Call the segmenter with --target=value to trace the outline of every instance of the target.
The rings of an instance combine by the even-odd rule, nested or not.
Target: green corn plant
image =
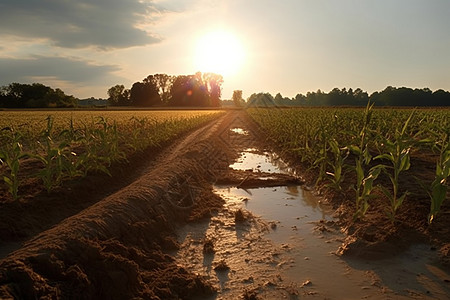
[[[77,176],[79,173],[81,177],[85,177],[92,171],[99,171],[108,175],[108,176],[112,176],[112,175],[106,165],[109,161],[95,155],[95,153],[88,151],[89,152],[84,152],[78,155],[76,159],[73,164],[73,168],[77,170]]]
[[[45,138],[43,145],[41,143],[41,148],[46,152],[43,155],[37,154],[33,156],[43,163],[44,167],[38,174],[43,182],[48,193],[56,187],[60,185],[65,176],[66,165],[71,164],[68,161],[68,155],[76,155],[69,150],[68,144],[64,141],[59,143],[55,143],[52,138],[49,136]]]
[[[325,178],[326,174],[326,169],[328,158],[328,146],[326,141],[324,137],[325,133],[321,130],[321,137],[322,135],[321,142],[321,146],[319,152],[318,150],[319,157],[314,161],[313,166],[314,167],[318,167],[319,172],[318,177],[315,183],[315,185],[317,185]]]
[[[314,135],[313,140],[317,140],[317,143],[315,145],[315,153],[318,153],[318,156],[314,162],[313,167],[318,169],[318,177],[316,181],[316,185],[322,181],[327,177],[327,167],[329,163],[329,151],[330,141],[333,137],[333,132],[335,117],[331,122],[327,115],[327,117],[322,118],[316,123],[317,127],[316,133]]]
[[[125,153],[121,150],[119,145],[120,141],[119,135],[116,122],[114,120],[112,125],[108,123],[107,119],[99,116],[99,120],[96,124],[102,126],[94,132],[97,137],[98,137],[103,158],[108,164],[108,166],[113,162],[121,161],[126,159]]]
[[[64,164],[65,168],[64,173],[65,177],[71,179],[79,177],[83,177],[84,173],[82,170],[83,166],[83,161],[77,153],[81,151],[80,147],[85,143],[86,137],[83,130],[76,128],[72,116],[69,120],[69,125],[68,129],[62,130],[58,135],[58,139],[64,141],[70,149],[70,155],[67,155],[67,152],[65,153],[66,163]]]
[[[12,128],[7,127],[1,130],[4,131],[10,131],[11,134],[10,139],[11,137],[10,143],[6,143],[5,148],[0,149],[0,162],[2,165],[6,165],[9,170],[9,175],[3,175],[3,180],[8,187],[8,191],[12,196],[14,200],[18,200],[18,193],[20,182],[19,178],[20,160],[29,156],[29,154],[23,152],[22,144],[20,142],[21,138],[20,134],[15,132]]]
[[[357,168],[357,178],[358,176],[357,183],[360,188],[357,194],[356,203],[357,203],[356,207],[356,211],[354,215],[354,220],[364,217],[369,207],[369,200],[375,197],[372,193],[374,186],[374,182],[378,177],[382,169],[377,166],[370,169],[367,176],[364,178],[363,168]]]
[[[83,124],[84,137],[83,142],[85,151],[77,156],[76,167],[82,171],[84,177],[91,171],[99,171],[111,176],[111,175],[107,167],[109,167],[111,163],[111,158],[108,151],[108,136],[106,120],[100,117],[99,121],[97,123],[92,120],[91,125]]]
[[[114,121],[112,126],[111,126],[109,130],[110,132],[110,140],[108,150],[109,148],[109,152],[111,155],[112,161],[116,162],[117,161],[127,160],[125,152],[121,150],[120,143],[120,135],[117,127],[117,123]]]
[[[371,156],[366,146],[363,152],[358,147],[350,146],[351,151],[358,157],[355,160],[356,184],[354,188],[355,194],[355,202],[356,206],[355,211],[353,218],[355,220],[364,217],[369,207],[369,200],[374,197],[371,192],[374,190],[374,182],[378,177],[382,169],[378,166],[369,169],[369,170],[366,174],[364,166],[368,165],[371,160]]]
[[[148,120],[149,119],[145,118],[140,119],[132,116],[131,120],[133,123],[131,135],[131,140],[129,144],[128,145],[136,152],[141,152],[147,147],[147,143],[149,142],[146,137],[146,124],[148,124]],[[162,133],[165,130],[161,130]]]
[[[64,140],[58,143],[54,141],[52,137],[53,125],[53,116],[47,116],[47,127],[41,134],[43,138],[43,142],[37,142],[41,149],[40,153],[33,155],[33,157],[39,160],[44,166],[44,168],[38,172],[38,176],[42,181],[48,193],[49,192],[58,186],[59,186],[63,179],[65,170],[68,164],[70,165],[70,161],[68,157],[71,155],[76,155],[70,149],[69,144]]]
[[[437,215],[440,211],[441,206],[446,198],[448,186],[447,181],[450,175],[450,138],[448,132],[444,132],[443,136],[441,141],[436,143],[436,147],[438,147],[440,152],[439,159],[436,165],[435,177],[432,183],[428,192],[431,199],[430,212],[428,216],[428,223],[431,224],[435,220]]]
[[[69,125],[68,129],[65,129],[60,132],[59,135],[65,139],[71,142],[75,142],[82,138],[82,135],[81,135],[79,130],[77,129],[76,129],[73,118],[72,116],[69,120]]]
[[[342,191],[341,184],[344,179],[344,169],[345,165],[344,164],[345,160],[348,156],[349,153],[348,148],[339,148],[339,144],[334,138],[328,141],[332,153],[334,157],[334,161],[329,163],[330,167],[332,168],[332,172],[325,173],[330,176],[331,183],[326,186],[333,188],[338,191]]]
[[[390,205],[390,211],[387,213],[393,222],[397,211],[404,201],[408,193],[407,191],[400,195],[399,188],[399,179],[400,173],[409,169],[410,167],[410,154],[413,143],[413,138],[406,134],[407,127],[415,111],[413,111],[402,127],[401,131],[395,130],[395,136],[393,142],[386,138],[382,138],[384,147],[387,152],[379,155],[374,158],[374,160],[381,159],[389,161],[391,165],[380,165],[388,176],[392,184],[392,193],[385,186],[380,186],[382,193],[389,199]],[[391,173],[387,171],[391,169]]]
[[[373,104],[368,103],[364,112],[362,127],[359,133],[360,138],[359,141],[359,145],[349,145],[348,148],[355,156],[355,160],[356,184],[353,188],[355,192],[355,206],[356,204],[355,213],[353,219],[355,220],[364,217],[369,207],[369,200],[372,198],[373,184],[379,175],[381,170],[378,166],[371,168],[366,174],[365,167],[373,160],[369,150],[368,140],[369,128],[373,112]]]
[[[441,157],[436,167],[436,176],[434,180],[431,185],[431,201],[430,212],[428,216],[428,223],[431,224],[436,217],[440,210],[442,204],[446,198],[447,191],[448,187],[447,182],[448,178],[450,175],[450,150],[446,150]]]

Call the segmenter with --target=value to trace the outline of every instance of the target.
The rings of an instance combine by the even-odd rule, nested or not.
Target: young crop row
[[[60,112],[42,118],[42,112],[0,112],[5,115],[0,126],[0,175],[7,187],[14,200],[18,198],[21,179],[21,164],[32,161],[39,162],[40,166],[32,176],[39,178],[48,192],[52,190],[66,180],[85,176],[92,171],[99,171],[111,175],[108,168],[114,163],[124,161],[132,154],[143,151],[150,147],[158,147],[175,138],[181,134],[217,117],[220,112],[214,111],[175,111],[171,112],[107,112],[99,117],[69,114],[69,112]],[[74,112],[77,114],[86,112]]]
[[[269,136],[286,151],[298,157],[304,163],[318,173],[316,184],[322,183],[338,191],[342,191],[342,185],[345,177],[352,178],[355,204],[355,219],[363,217],[369,207],[370,199],[374,197],[374,190],[378,189],[389,201],[387,212],[390,218],[394,221],[395,215],[409,193],[399,185],[402,173],[410,169],[412,153],[433,153],[436,158],[435,176],[429,184],[416,179],[428,192],[431,202],[428,222],[431,223],[439,212],[447,191],[447,180],[450,174],[450,110],[420,110],[374,109],[370,104],[364,109],[338,108],[266,109],[249,109],[248,112],[253,119],[262,126]],[[389,179],[390,185],[377,183],[381,174]]]

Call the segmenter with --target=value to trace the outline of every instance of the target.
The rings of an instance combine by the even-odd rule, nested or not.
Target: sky
[[[450,1],[445,0],[177,0],[1,0],[0,8],[0,87],[14,82],[25,83],[39,82],[80,98],[107,98],[107,89],[121,83],[127,88],[151,74],[163,73],[173,75],[184,75],[212,71],[207,69],[211,56],[201,49],[218,41],[205,40],[205,36],[223,37],[220,48],[209,48],[219,65],[230,68],[224,75],[222,99],[230,99],[234,90],[242,90],[245,99],[253,93],[268,92],[274,95],[279,92],[286,97],[293,97],[297,94],[320,90],[327,92],[335,88],[360,88],[370,93],[382,90],[388,86],[450,90]]]

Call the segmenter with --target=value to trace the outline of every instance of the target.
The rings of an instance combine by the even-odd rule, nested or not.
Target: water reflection
[[[248,131],[245,130],[241,128],[235,127],[237,128],[234,128],[230,129],[231,132],[242,135],[247,135],[249,134]]]
[[[276,173],[288,174],[292,174],[292,170],[279,158],[275,159],[273,154],[271,154],[268,152],[260,152],[256,149],[252,148],[248,148],[243,151],[240,156],[235,163],[231,164],[229,167],[236,170],[251,170],[255,172]]]
[[[298,196],[299,192],[299,187],[295,185],[291,185],[293,186],[286,186],[287,192],[287,194],[294,196]]]
[[[301,186],[291,185],[292,186],[271,187],[257,188],[249,189],[245,191],[241,189],[232,187],[215,187],[215,192],[226,200],[226,204],[240,205],[255,214],[267,220],[276,220],[282,225],[286,227],[298,226],[298,219],[308,219],[308,221],[327,220],[332,220],[331,209],[325,205],[321,203],[320,199],[308,191],[303,190]]]

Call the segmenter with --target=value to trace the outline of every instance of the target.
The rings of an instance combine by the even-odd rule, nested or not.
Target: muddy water
[[[255,172],[277,173],[286,174],[293,174],[294,172],[292,168],[291,168],[278,157],[275,153],[265,152],[261,153],[258,149],[254,148],[248,148],[243,151],[241,155],[236,162],[229,167],[236,170],[252,170]]]
[[[207,222],[187,225],[179,233],[179,240],[182,246],[176,256],[178,263],[206,278],[216,287],[218,294],[211,299],[274,299],[383,299],[447,299],[450,294],[448,273],[433,264],[436,254],[426,245],[417,245],[398,257],[384,260],[372,261],[342,259],[334,254],[345,238],[335,224],[329,208],[321,203],[320,199],[298,186],[286,186],[245,190],[226,186],[216,186],[215,190],[227,203]],[[273,154],[261,153],[256,149],[246,149],[236,163],[230,166],[235,169],[279,173],[289,172],[289,168]]]

